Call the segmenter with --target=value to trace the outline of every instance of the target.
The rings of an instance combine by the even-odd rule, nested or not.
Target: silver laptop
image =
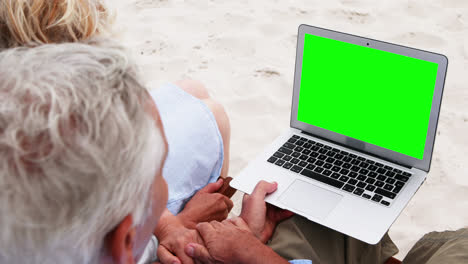
[[[378,243],[425,180],[429,171],[433,149],[448,61],[443,55],[306,25],[299,26],[290,127],[270,145],[231,182],[231,186],[245,193],[251,193],[256,184],[261,180],[278,182],[278,190],[266,198],[266,202],[294,212],[320,224],[370,244]]]

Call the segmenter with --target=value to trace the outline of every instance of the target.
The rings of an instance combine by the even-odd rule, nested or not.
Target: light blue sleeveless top
[[[215,119],[211,111],[203,102],[189,94],[173,84],[166,84],[159,88],[151,91],[150,93],[159,111],[168,144],[168,155],[163,168],[163,176],[168,183],[169,195],[167,208],[175,215],[181,211],[189,199],[199,190],[208,184],[216,181],[220,175],[224,157],[223,150],[223,142]]]

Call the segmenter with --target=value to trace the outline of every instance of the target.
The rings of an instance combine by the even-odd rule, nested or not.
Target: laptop
[[[448,62],[447,58],[443,55],[307,25],[300,25],[298,35],[290,127],[249,164],[231,183],[231,187],[250,194],[260,180],[279,183],[277,191],[267,197],[266,202],[303,216],[312,221],[370,244],[378,243],[426,179],[430,166]]]

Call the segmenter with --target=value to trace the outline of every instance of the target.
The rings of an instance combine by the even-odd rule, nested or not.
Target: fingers
[[[196,228],[199,233],[205,242],[207,240],[206,238],[208,237],[210,233],[215,232],[215,230],[213,226],[209,223],[208,223],[204,222],[206,223],[201,223],[197,224]]]
[[[198,192],[202,193],[214,193],[218,191],[223,185],[223,179],[219,179],[217,182],[211,183],[207,185]]]
[[[262,180],[258,183],[250,196],[257,198],[259,198],[264,199],[268,194],[272,193],[277,190],[278,185],[276,182],[270,183]]]
[[[212,258],[208,251],[204,246],[198,244],[192,243],[190,243],[185,246],[185,252],[188,256],[192,257],[195,261],[199,261],[203,263],[211,263]]]
[[[181,263],[179,259],[175,256],[168,250],[162,245],[160,245],[157,250],[157,255],[159,259],[162,264],[177,264]]]
[[[224,202],[225,202],[227,206],[228,212],[230,212],[234,205],[232,200],[227,197],[223,196],[224,198]]]

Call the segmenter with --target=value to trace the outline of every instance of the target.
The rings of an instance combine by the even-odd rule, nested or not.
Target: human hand
[[[203,222],[209,222],[214,220],[219,221],[226,219],[233,206],[233,202],[227,197],[219,193],[215,193],[223,186],[223,180],[219,179],[217,182],[209,184],[195,194],[190,201],[186,204],[184,208],[177,216],[187,228],[194,229],[197,224]]]
[[[157,250],[157,256],[162,264],[167,264],[182,263],[193,264],[194,262],[191,257],[190,257],[185,253],[184,248],[188,243],[193,242],[203,244],[203,241],[197,231],[192,229],[188,229],[177,216],[175,216],[166,209],[166,210],[161,217],[154,233],[158,239],[159,243],[159,246]]]
[[[266,204],[264,200],[267,195],[273,193],[277,188],[277,183],[269,183],[265,181],[259,181],[251,195],[245,194],[243,198],[242,209],[240,216],[247,224],[256,237],[265,244],[270,239],[273,234],[274,230],[279,222],[294,215],[292,212],[278,208],[270,204]]]
[[[197,229],[205,242],[205,246],[195,243],[190,243],[185,247],[186,253],[194,259],[196,263],[206,263],[210,264],[225,263],[244,263],[243,259],[261,250],[264,245],[252,234],[247,225],[242,219],[238,218],[233,220],[229,219],[222,222],[213,221],[209,223],[202,223],[197,225]]]

